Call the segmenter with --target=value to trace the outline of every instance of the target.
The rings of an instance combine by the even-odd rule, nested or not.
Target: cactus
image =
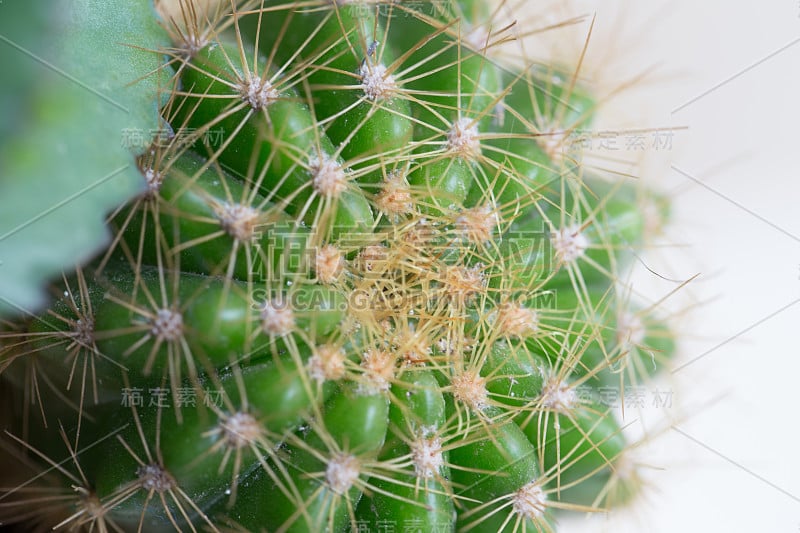
[[[584,391],[648,380],[669,361],[675,341],[657,311],[630,302],[622,280],[653,226],[644,204],[664,200],[638,183],[591,168],[568,142],[569,131],[590,125],[595,106],[587,87],[565,66],[505,61],[498,49],[515,35],[488,1],[411,2],[254,0],[225,3],[180,1],[160,14],[172,44],[148,52],[166,60],[153,76],[168,76],[158,100],[171,134],[160,135],[137,160],[143,191],[108,217],[114,237],[106,251],[53,284],[53,303],[41,315],[0,323],[0,391],[4,395],[0,521],[32,530],[143,531],[553,531],[564,513],[602,510],[635,498],[640,479],[626,453],[630,447],[614,410]]]

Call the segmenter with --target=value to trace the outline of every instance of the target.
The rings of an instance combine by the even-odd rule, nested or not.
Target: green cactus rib
[[[256,167],[263,168],[264,177],[258,176],[256,183],[268,199],[281,198],[289,215],[299,215],[311,226],[322,211],[333,211],[336,232],[370,231],[373,223],[371,208],[363,194],[349,183],[342,161],[328,136],[317,126],[311,108],[300,101],[298,92],[290,87],[283,91],[271,86],[267,73],[257,74],[260,70],[246,71],[249,62],[231,70],[231,62],[236,61],[240,51],[235,46],[220,45],[203,48],[185,71],[182,81],[197,97],[188,97],[179,108],[189,116],[178,113],[176,120],[195,128],[206,128],[215,124],[225,132],[227,149],[220,153],[220,161],[245,176],[253,158],[257,157]],[[324,208],[332,201],[335,209]],[[249,95],[243,102],[242,93]],[[227,116],[222,121],[216,117]]]
[[[558,136],[590,123],[595,105],[588,92],[559,66],[509,66],[497,57],[494,44],[509,38],[487,1],[412,2],[247,0],[204,11],[200,3],[179,0],[177,17],[166,21],[174,47],[162,51],[176,71],[162,113],[175,135],[163,135],[138,161],[144,192],[111,217],[116,239],[103,255],[54,285],[54,304],[38,317],[0,324],[0,393],[9,397],[0,465],[8,469],[11,486],[0,488],[0,521],[43,530],[356,532],[361,531],[554,531],[562,513],[594,511],[633,499],[640,484],[616,410],[579,392],[644,383],[668,364],[676,342],[657,310],[632,300],[622,281],[653,227],[644,205],[664,205],[663,198],[629,181],[610,181],[558,146]]]

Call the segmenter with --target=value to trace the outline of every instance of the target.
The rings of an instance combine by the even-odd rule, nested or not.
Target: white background
[[[646,265],[666,278],[685,280],[698,273],[699,277],[666,302],[682,340],[677,370],[667,382],[673,393],[673,408],[629,414],[627,421],[652,436],[652,443],[638,451],[637,460],[653,467],[645,472],[650,485],[632,507],[614,513],[562,522],[559,531],[578,532],[800,532],[800,393],[800,300],[800,134],[800,3],[796,0],[743,1],[675,0],[668,2],[605,0],[601,2],[552,2],[564,15],[554,16],[545,1],[514,3],[516,17],[527,26],[541,27],[570,15],[588,14],[588,22],[535,39],[528,51],[546,59],[554,42],[557,54],[568,64],[575,64],[592,15],[595,24],[581,76],[605,94],[639,74],[648,74],[602,108],[599,127],[674,128],[673,147],[667,151],[597,153],[598,157],[638,161],[640,179],[669,192],[674,205],[672,222],[660,244],[647,251]],[[640,268],[634,279],[653,299],[669,294],[677,285]]]

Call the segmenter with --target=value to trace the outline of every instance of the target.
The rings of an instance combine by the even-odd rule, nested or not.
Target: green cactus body
[[[394,383],[392,392],[396,400],[390,408],[390,421],[396,433],[388,435],[381,458],[390,461],[394,459],[407,457],[413,464],[413,472],[394,472],[390,479],[377,479],[373,482],[375,493],[372,498],[362,499],[357,510],[358,521],[369,525],[370,529],[378,529],[389,517],[404,525],[418,525],[422,530],[451,529],[455,510],[453,494],[448,492],[447,481],[451,476],[447,462],[449,453],[443,448],[443,433],[446,429],[446,410],[444,397],[434,375],[427,370],[405,372],[403,383]]]
[[[655,310],[629,303],[620,282],[648,235],[641,199],[655,196],[628,183],[610,182],[585,169],[579,155],[557,150],[551,137],[590,124],[594,104],[587,90],[558,67],[506,66],[492,44],[506,39],[488,2],[260,1],[232,2],[208,17],[197,3],[181,0],[179,18],[164,23],[175,41],[167,53],[176,73],[161,113],[175,133],[187,128],[193,135],[157,143],[138,161],[147,190],[113,218],[116,237],[104,256],[64,279],[49,313],[0,328],[0,385],[48,414],[43,424],[27,405],[8,411],[9,447],[32,468],[65,465],[30,482],[32,492],[2,494],[0,520],[25,523],[40,494],[55,487],[60,496],[39,523],[92,531],[389,531],[553,531],[560,510],[592,510],[600,502],[633,497],[635,484],[616,483],[629,445],[613,410],[577,397],[577,386],[622,386],[647,379],[663,367],[674,349],[672,335]]]

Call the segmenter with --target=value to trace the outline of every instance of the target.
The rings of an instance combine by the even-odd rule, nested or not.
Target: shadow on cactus
[[[646,381],[668,364],[675,342],[655,309],[633,303],[623,280],[652,227],[644,204],[661,199],[638,183],[587,166],[567,134],[590,123],[595,104],[574,70],[534,63],[505,62],[499,48],[524,33],[487,2],[254,1],[222,3],[181,1],[162,6],[163,26],[174,42],[156,53],[175,74],[164,88],[162,117],[170,126],[138,160],[143,192],[108,217],[115,236],[107,251],[55,286],[52,308],[35,319],[1,324],[0,381],[5,399],[3,456],[11,474],[0,492],[0,520],[25,528],[101,531],[553,531],[567,513],[601,511],[634,498],[641,482],[627,452],[631,447],[616,412],[594,395],[601,386],[623,388]]]

